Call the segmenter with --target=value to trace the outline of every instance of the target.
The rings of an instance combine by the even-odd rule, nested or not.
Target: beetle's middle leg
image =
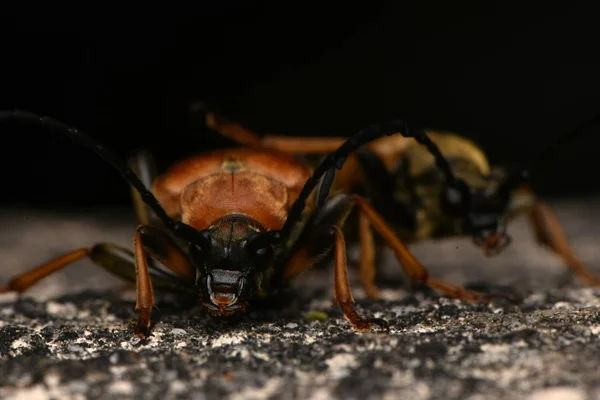
[[[358,229],[360,250],[359,263],[359,278],[368,298],[375,300],[379,299],[379,291],[375,283],[376,275],[375,259],[376,257],[376,249],[373,232],[368,219],[365,214],[361,212],[358,216]]]
[[[362,331],[371,329],[372,325],[377,325],[388,330],[388,323],[382,319],[372,318],[365,318],[359,315],[354,305],[355,301],[352,295],[348,277],[348,270],[346,252],[346,245],[345,238],[339,226],[320,227],[318,234],[312,231],[313,237],[313,241],[308,245],[303,247],[291,258],[290,262],[286,265],[283,276],[284,281],[288,281],[299,274],[303,272],[325,257],[332,249],[334,253],[334,288],[335,298],[340,307],[345,318],[349,320],[354,327]],[[324,242],[330,245],[324,249]],[[317,247],[321,250],[316,251]]]

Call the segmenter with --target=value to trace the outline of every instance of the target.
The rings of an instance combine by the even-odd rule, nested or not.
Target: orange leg
[[[574,252],[571,247],[568,241],[565,233],[557,217],[548,204],[538,200],[533,206],[530,215],[530,220],[538,242],[548,247],[565,261],[567,265],[577,277],[581,279],[586,285],[595,286],[600,286],[600,278],[587,268]]]
[[[134,246],[136,277],[136,285],[137,293],[135,310],[138,312],[138,319],[135,327],[135,331],[138,336],[144,337],[149,336],[151,323],[150,315],[151,311],[155,304],[154,292],[149,273],[147,256],[143,244],[143,238],[139,227],[134,236]]]
[[[224,136],[233,140],[240,144],[257,147],[263,147],[276,149],[283,152],[292,153],[315,154],[326,154],[337,150],[347,139],[343,137],[327,137],[323,136],[315,137],[289,137],[269,134],[261,135],[235,122],[226,119],[209,111],[206,114],[206,122],[207,126]]]
[[[319,234],[313,235],[312,240],[296,252],[285,267],[283,276],[283,280],[287,282],[297,275],[311,267],[331,249],[330,245],[333,237],[334,263],[334,284],[335,298],[339,305],[346,319],[350,321],[355,328],[362,331],[371,329],[373,325],[377,325],[387,330],[389,329],[387,322],[380,319],[369,319],[361,317],[356,310],[354,306],[355,301],[352,295],[348,277],[345,240],[342,231],[337,227],[331,227],[326,230],[320,229]],[[312,245],[318,245],[314,248]]]
[[[359,231],[360,253],[359,275],[361,283],[365,289],[367,297],[373,300],[379,299],[379,291],[375,283],[376,274],[375,259],[376,252],[373,233],[368,219],[364,213],[359,213]]]
[[[364,215],[375,229],[382,237],[395,254],[397,259],[406,273],[408,278],[413,282],[418,283],[439,291],[450,296],[466,301],[481,302],[489,302],[492,296],[481,292],[470,290],[464,288],[439,279],[430,277],[426,269],[412,254],[405,245],[401,242],[393,231],[373,208],[369,205],[365,199],[357,195],[353,195],[352,200],[359,209],[360,213]],[[369,277],[374,276],[374,266],[364,267],[363,276]],[[373,284],[371,279],[368,285]]]
[[[137,334],[147,336],[150,323],[150,312],[154,304],[153,287],[180,292],[184,291],[190,287],[177,280],[168,280],[149,273],[146,253],[158,260],[178,277],[186,281],[194,282],[196,275],[196,270],[189,262],[186,256],[163,231],[158,228],[147,226],[139,226],[135,235],[133,256],[135,260],[135,267],[130,258],[133,254],[128,250],[112,243],[102,243],[89,248],[84,248],[67,253],[40,266],[15,277],[4,286],[0,286],[0,293],[13,291],[22,293],[44,278],[87,256],[95,263],[110,272],[124,279],[137,282],[137,300],[136,309],[139,314],[136,330]]]
[[[133,282],[133,287],[135,287],[135,276],[134,265],[128,258],[132,258],[132,253],[128,250],[112,243],[99,243],[90,248],[84,248],[66,253],[38,267],[17,276],[11,280],[4,286],[0,286],[0,293],[9,292],[13,292],[22,293],[46,277],[54,273],[87,256],[97,265],[121,278]],[[125,287],[118,292],[124,292],[132,287],[132,283],[127,283]],[[158,283],[163,289],[169,289],[171,285]]]
[[[345,317],[359,330],[369,330],[373,324],[381,326],[387,330],[389,330],[387,322],[380,319],[366,319],[361,317],[356,310],[354,306],[355,301],[352,295],[348,279],[347,263],[346,258],[346,247],[344,237],[342,232],[337,226],[332,229],[334,233],[335,247],[334,259],[335,267],[335,294],[336,300],[340,306]]]
[[[90,255],[91,249],[87,248],[83,248],[64,254],[34,269],[19,275],[12,279],[4,286],[0,286],[0,293],[13,292],[22,293],[44,278],[58,271],[72,263],[85,257]]]
[[[134,251],[136,275],[137,297],[135,310],[138,312],[138,319],[135,329],[136,334],[142,337],[146,337],[150,334],[149,329],[151,325],[150,313],[155,304],[154,292],[151,278],[148,267],[148,255],[159,261],[177,275],[193,282],[196,277],[196,271],[189,261],[187,257],[163,231],[156,227],[140,225],[137,229],[134,238]]]
[[[312,135],[304,137],[300,136],[287,136],[275,134],[259,134],[240,124],[227,119],[210,111],[205,111],[203,104],[200,108],[205,112],[205,121],[207,126],[224,136],[240,144],[253,147],[274,149],[295,155],[309,156],[314,155],[325,155],[335,151],[348,139],[344,137],[323,135],[319,136]],[[414,144],[414,139],[394,135],[377,139],[365,145],[381,157],[386,168],[392,168],[396,165],[399,158],[410,145]],[[350,193],[356,185],[365,182],[364,171],[356,157],[353,153],[348,157],[341,171],[336,174],[335,181],[332,191],[339,189]]]

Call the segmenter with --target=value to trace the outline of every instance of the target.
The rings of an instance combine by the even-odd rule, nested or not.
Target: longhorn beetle
[[[499,253],[512,242],[506,231],[507,222],[522,214],[528,214],[537,241],[561,257],[569,269],[587,285],[600,286],[600,278],[587,268],[572,249],[557,217],[548,204],[536,197],[528,182],[529,172],[568,140],[599,124],[599,115],[586,122],[541,153],[529,168],[513,169],[490,165],[483,150],[470,140],[450,132],[425,131],[432,143],[424,145],[405,135],[392,135],[374,140],[357,150],[346,162],[336,183],[337,189],[352,193],[364,193],[381,216],[380,224],[387,222],[393,230],[397,241],[408,244],[416,241],[457,236],[471,236],[474,242],[490,257]],[[209,110],[202,104],[197,104],[195,111],[205,112],[205,121],[208,126],[240,144],[258,148],[270,148],[296,155],[315,155],[324,154],[340,145],[345,138],[332,136],[296,137],[273,134],[260,134]],[[373,221],[361,214],[358,221],[358,234],[360,246],[360,280],[368,296],[373,299],[380,298],[375,282],[376,273],[375,262],[376,247],[371,228]],[[427,274],[423,267],[417,275],[413,266],[419,262],[415,260],[410,264],[401,264],[411,280],[418,283],[424,281]],[[458,291],[453,295],[471,301],[470,292]],[[452,295],[446,286],[442,291]]]
[[[197,155],[176,163],[153,180],[151,192],[134,171],[147,172],[140,163],[132,162],[131,167],[121,162],[117,156],[86,133],[53,119],[21,111],[0,111],[0,121],[17,121],[35,123],[59,131],[96,153],[115,168],[137,192],[135,208],[139,225],[135,232],[133,252],[112,243],[102,243],[67,253],[11,280],[0,292],[13,291],[21,293],[46,276],[84,257],[89,257],[94,263],[123,278],[136,281],[137,294],[136,309],[138,316],[134,331],[142,337],[150,334],[151,311],[155,303],[154,287],[197,296],[199,302],[210,314],[218,316],[244,312],[251,300],[271,295],[286,287],[293,278],[332,252],[335,270],[334,281],[335,297],[345,317],[359,330],[369,330],[373,325],[388,326],[384,320],[363,318],[356,311],[347,276],[345,239],[341,229],[350,209],[355,205],[385,235],[387,231],[377,214],[363,198],[336,192],[336,169],[340,170],[348,156],[363,144],[383,136],[401,132],[424,144],[438,157],[439,151],[421,129],[411,131],[403,120],[396,120],[368,126],[338,146],[311,173],[311,168],[290,155],[273,149],[228,148]],[[417,272],[424,270],[401,243],[391,243],[402,263],[414,263]],[[480,298],[479,293],[451,286],[449,291]],[[425,277],[424,284],[445,289],[444,282]],[[157,267],[147,256],[162,263],[166,270]],[[157,217],[159,223],[152,223],[151,212]]]

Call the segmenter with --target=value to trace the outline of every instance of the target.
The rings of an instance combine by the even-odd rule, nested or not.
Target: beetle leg
[[[261,141],[263,146],[276,149],[283,152],[290,153],[317,154],[325,154],[330,153],[338,149],[347,139],[343,137],[322,136],[308,137],[300,137],[284,136],[269,134],[263,135]]]
[[[12,292],[23,293],[43,279],[52,274],[59,271],[75,262],[87,257],[97,265],[119,277],[134,283],[136,279],[135,268],[133,260],[133,253],[129,250],[113,243],[100,243],[88,248],[83,248],[66,253],[44,264],[24,273],[18,275],[13,278],[5,285],[0,287],[0,293]],[[153,286],[163,289],[181,292],[183,283],[177,281],[175,277],[168,276],[163,272],[153,270],[152,279]]]
[[[44,278],[58,271],[72,263],[85,257],[90,255],[92,250],[88,248],[82,248],[62,255],[42,265],[24,273],[18,275],[13,278],[5,285],[0,287],[0,293],[13,292],[22,293]]]
[[[217,132],[221,135],[235,141],[240,144],[254,146],[263,147],[262,138],[255,132],[238,123],[229,120],[210,111],[206,111],[205,116],[205,122],[207,126]]]
[[[313,137],[288,137],[280,135],[271,135],[273,134],[260,135],[248,128],[238,123],[229,120],[212,112],[208,111],[206,114],[206,125],[223,136],[233,140],[237,143],[250,146],[272,148],[283,152],[292,153],[317,154],[324,154],[332,152],[338,149],[347,139],[343,137],[327,137],[323,136]]]
[[[288,282],[309,268],[318,265],[324,261],[330,261],[329,256],[334,245],[331,235],[329,231],[331,226],[343,226],[352,210],[352,204],[349,200],[349,196],[344,194],[336,194],[329,197],[321,209],[310,222],[310,226],[305,229],[303,234],[299,237],[294,249],[292,249],[291,256],[284,267],[281,271],[281,276],[275,279],[281,282]]]
[[[346,257],[346,247],[344,237],[342,231],[337,227],[332,228],[335,244],[334,262],[335,264],[335,296],[336,300],[340,306],[345,317],[359,330],[370,330],[372,324],[378,325],[389,331],[388,323],[383,320],[374,318],[368,319],[363,318],[359,315],[354,306],[355,301],[352,295],[348,279],[348,275]]]
[[[140,225],[137,229],[134,238],[134,252],[135,262],[137,291],[136,310],[138,313],[138,320],[135,329],[136,334],[140,336],[148,336],[151,323],[150,316],[151,311],[155,304],[154,293],[153,287],[150,276],[147,255],[159,261],[177,275],[190,281],[194,281],[196,277],[196,271],[183,251],[160,229],[150,226]]]
[[[537,242],[544,246],[546,246],[564,261],[573,274],[583,281],[586,285],[596,286],[600,285],[600,278],[586,267],[572,249],[569,243],[566,235],[558,218],[551,208],[548,204],[536,198],[535,194],[528,185],[522,185],[512,197],[507,213],[507,219],[510,220],[520,215],[527,214]]]
[[[352,199],[359,209],[382,237],[395,254],[399,262],[410,280],[416,283],[421,284],[456,298],[467,301],[482,302],[489,302],[492,296],[484,293],[464,288],[460,286],[449,283],[439,279],[430,277],[426,269],[399,239],[393,231],[370,205],[361,196],[353,195]]]
[[[377,179],[362,179],[369,198],[382,218],[395,220],[398,225],[411,230],[415,230],[415,213],[411,208],[394,200],[393,188],[396,186],[393,178],[383,161],[376,153],[366,147],[362,147],[355,152],[356,156],[360,164],[360,169],[365,177],[377,177]],[[368,219],[364,213],[360,212],[358,218],[360,252],[359,277],[368,297],[374,300],[379,299],[379,292],[375,282],[376,275],[375,256],[375,247],[372,229]]]
[[[287,282],[325,258],[333,246],[334,254],[334,284],[335,298],[339,305],[345,317],[351,322],[353,326],[360,330],[369,330],[373,324],[378,325],[387,330],[388,326],[386,321],[379,319],[367,319],[360,316],[354,306],[355,301],[352,295],[348,277],[346,251],[345,239],[339,227],[335,226],[321,226],[311,233],[312,239],[294,253],[290,260],[286,265],[283,275],[283,279]]]
[[[376,274],[375,257],[375,253],[376,253],[373,233],[368,219],[364,213],[359,213],[359,234],[360,252],[359,275],[360,280],[366,292],[366,295],[373,300],[379,299],[379,291],[375,283]]]
[[[548,247],[565,261],[567,265],[577,277],[578,277],[587,285],[600,286],[600,278],[587,268],[572,249],[568,241],[565,233],[557,217],[548,204],[538,200],[533,206],[529,215],[532,226],[538,242]]]
[[[85,257],[89,257],[95,264],[120,277],[131,282],[135,282],[134,264],[126,257],[133,254],[129,251],[113,243],[99,243],[90,248],[83,248],[66,253],[44,264],[24,273],[18,275],[13,278],[4,286],[0,286],[0,293],[11,292],[23,293],[43,279],[52,274],[59,271],[77,261]]]
[[[15,277],[6,286],[0,286],[0,293],[13,291],[22,293],[44,278],[87,256],[95,263],[110,272],[124,279],[137,282],[137,294],[136,311],[138,311],[138,321],[136,327],[136,334],[147,337],[150,324],[150,312],[154,304],[153,287],[180,292],[190,289],[190,279],[193,283],[197,273],[189,262],[186,256],[163,231],[154,227],[141,225],[136,231],[134,239],[134,253],[115,244],[109,243],[101,243],[89,248],[82,248],[62,255],[34,269]],[[173,272],[176,276],[169,275],[164,271],[148,265],[146,255],[152,256]],[[135,259],[135,264],[131,261],[131,257]]]
[[[285,283],[290,281],[301,273],[321,262],[329,259],[330,251],[334,249],[335,279],[334,283],[336,300],[340,305],[345,317],[357,328],[361,330],[370,329],[371,324],[379,325],[387,329],[387,322],[380,319],[365,319],[359,316],[354,307],[354,301],[348,279],[345,239],[339,227],[344,225],[352,210],[352,203],[349,196],[345,194],[338,194],[330,197],[313,221],[311,221],[311,225],[299,239],[298,246],[282,270],[281,281]]]

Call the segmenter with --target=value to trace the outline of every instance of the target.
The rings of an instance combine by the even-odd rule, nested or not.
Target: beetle
[[[403,245],[426,239],[437,239],[460,236],[471,236],[475,245],[481,248],[487,256],[496,256],[511,243],[511,239],[506,230],[507,222],[523,214],[528,215],[537,242],[553,251],[583,283],[592,286],[600,286],[600,278],[584,265],[572,249],[558,218],[547,203],[537,197],[528,182],[529,170],[490,165],[484,151],[473,141],[452,132],[426,130],[426,134],[436,146],[431,147],[399,134],[382,137],[366,144],[351,155],[342,169],[337,186],[350,193],[363,193],[370,201],[381,219],[380,224],[387,223],[399,242]],[[204,121],[210,127],[238,143],[257,148],[272,148],[288,153],[309,156],[326,154],[343,142],[344,138],[332,136],[298,137],[275,134],[259,134],[246,127],[208,109],[201,103],[196,103],[194,111],[204,113]],[[375,264],[376,246],[371,228],[372,222],[361,214],[358,218],[358,241],[360,246],[359,277],[368,297],[378,300],[379,292],[375,283],[376,271]],[[591,125],[598,125],[599,115],[562,138],[572,138]],[[426,271],[418,276],[411,272],[412,266],[401,263],[410,280],[417,283],[423,282]],[[454,296],[467,300],[474,300],[458,291]],[[545,152],[535,164],[539,163],[549,152]],[[449,287],[442,286],[444,292],[449,294]],[[558,149],[558,143],[546,150]]]
[[[252,300],[270,296],[287,287],[296,276],[332,253],[334,261],[334,286],[335,298],[345,316],[357,330],[368,330],[377,325],[387,329],[387,322],[380,319],[364,318],[357,313],[348,280],[345,239],[341,229],[352,207],[356,205],[375,227],[380,228],[381,218],[362,197],[349,195],[337,189],[341,178],[335,172],[341,170],[347,157],[363,144],[385,135],[401,132],[435,148],[420,128],[409,132],[405,121],[397,120],[368,126],[338,146],[313,169],[289,154],[275,149],[238,147],[215,150],[190,157],[176,163],[155,178],[151,161],[145,153],[136,154],[127,164],[88,134],[56,120],[27,112],[14,111],[0,111],[0,121],[18,121],[34,123],[59,131],[97,154],[115,168],[132,187],[138,227],[135,232],[133,251],[111,243],[101,243],[64,254],[30,271],[13,278],[0,292],[14,291],[21,293],[46,276],[88,256],[94,263],[120,277],[136,282],[137,295],[135,333],[142,337],[150,335],[152,309],[155,305],[154,288],[170,290],[196,297],[203,308],[213,316],[225,316],[244,312]],[[400,243],[394,248],[401,262],[413,264],[415,273],[426,271]],[[483,299],[477,292],[452,286],[447,290]],[[443,284],[424,275],[424,282],[435,287]],[[157,266],[153,260],[158,261],[164,268]]]

